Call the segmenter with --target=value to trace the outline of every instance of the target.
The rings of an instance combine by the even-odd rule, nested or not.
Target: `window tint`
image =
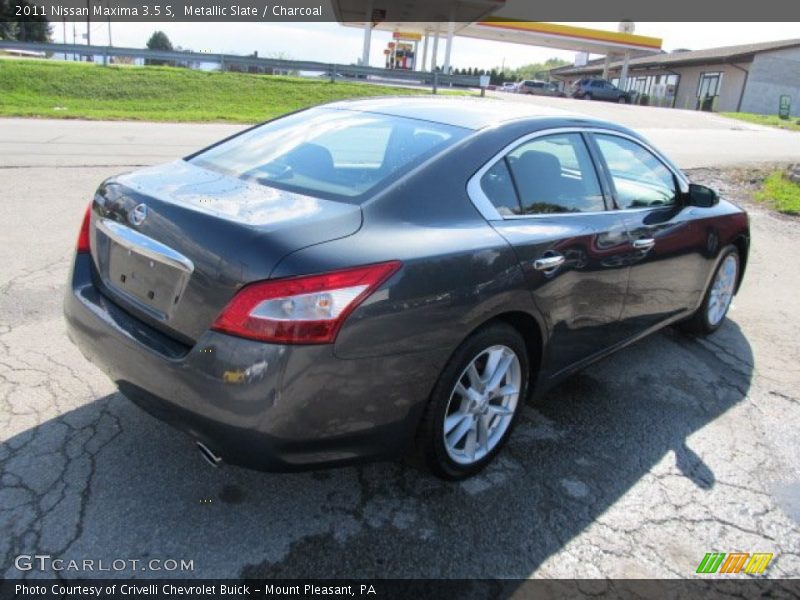
[[[494,164],[482,177],[480,181],[481,189],[487,197],[497,209],[500,214],[504,216],[514,215],[520,213],[520,207],[515,190],[507,164],[506,159],[504,158]]]
[[[192,164],[262,184],[307,194],[346,199],[359,196],[403,172],[463,138],[469,131],[460,128],[381,114],[320,108],[308,110],[267,123],[206,150],[189,159]]]
[[[519,196],[522,214],[585,212],[601,211],[605,209],[603,198],[598,179],[586,147],[579,133],[553,135],[534,139],[514,149],[507,157],[510,171]]]
[[[615,136],[596,134],[595,138],[609,169],[615,187],[620,208],[637,208],[667,206],[675,203],[677,193],[676,182],[670,170],[650,152],[635,142]]]
[[[392,130],[390,124],[374,123],[367,123],[349,128],[349,134],[346,138],[340,135],[336,130],[324,133],[315,139],[314,143],[327,149],[332,157],[334,167],[348,168],[361,167],[378,168],[383,164]]]

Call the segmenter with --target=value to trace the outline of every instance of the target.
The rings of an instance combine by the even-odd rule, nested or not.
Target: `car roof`
[[[328,108],[376,113],[428,121],[476,130],[510,121],[535,118],[560,118],[571,119],[578,118],[590,120],[595,124],[600,122],[581,114],[560,109],[541,106],[527,103],[485,98],[473,98],[443,97],[433,98],[404,96],[395,97],[340,101],[324,105]]]

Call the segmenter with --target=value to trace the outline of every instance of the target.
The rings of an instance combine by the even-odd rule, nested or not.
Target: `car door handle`
[[[649,250],[655,246],[655,240],[652,238],[643,238],[641,239],[634,240],[632,244],[635,249],[644,250]]]
[[[545,271],[557,268],[565,262],[565,256],[558,254],[554,254],[554,255],[542,257],[534,261],[533,265],[536,270]]]

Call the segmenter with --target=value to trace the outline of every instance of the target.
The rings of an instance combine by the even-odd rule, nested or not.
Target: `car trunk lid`
[[[104,183],[97,192],[92,223],[92,254],[101,288],[120,305],[155,327],[187,343],[192,343],[206,330],[240,287],[246,283],[266,279],[284,256],[302,248],[355,233],[361,226],[361,212],[359,206],[284,191],[235,178],[181,161],[177,161],[112,178]]]

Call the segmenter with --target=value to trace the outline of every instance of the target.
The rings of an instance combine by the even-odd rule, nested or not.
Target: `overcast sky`
[[[349,64],[360,58],[364,30],[331,23],[172,23],[114,23],[111,30],[113,46],[143,47],[154,29],[163,29],[174,45],[198,51],[238,54],[257,52],[261,57],[277,57]],[[635,33],[664,39],[663,48],[668,51],[678,48],[697,49],[800,37],[800,23],[636,23]],[[451,64],[455,67],[475,67],[487,69],[500,66],[515,67],[556,56],[570,61],[574,59],[574,52],[455,37]],[[371,65],[383,66],[382,50],[390,39],[390,33],[377,31],[373,34]],[[108,41],[108,24],[94,22],[92,26],[92,43],[105,45]],[[618,23],[570,23],[574,25],[616,31]],[[54,40],[62,41],[63,31],[61,23],[54,23]],[[85,31],[85,23],[76,23],[78,42]],[[72,23],[66,23],[66,40],[72,42]],[[444,44],[439,44],[439,63],[443,62]]]

